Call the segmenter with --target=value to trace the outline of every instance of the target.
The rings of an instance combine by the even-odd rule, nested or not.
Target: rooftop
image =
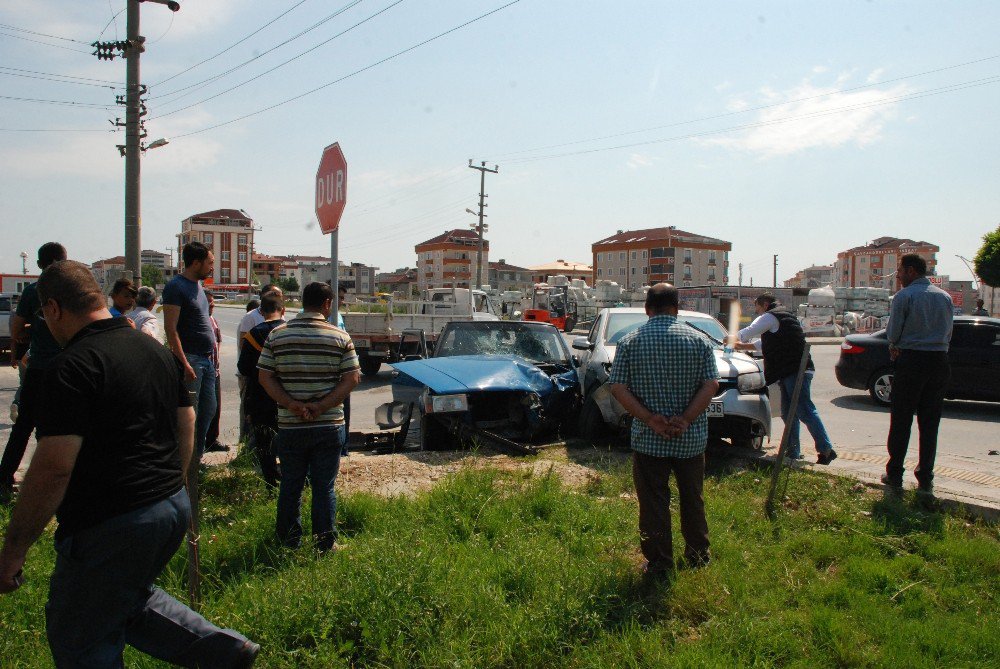
[[[473,240],[478,240],[478,234],[472,230],[464,229],[454,229],[415,245],[418,247],[431,244],[445,243],[451,241],[464,240],[462,241]],[[484,238],[484,244],[488,243]]]
[[[592,245],[628,243],[647,241],[669,240],[674,245],[685,242],[704,244],[712,244],[722,246],[729,246],[730,242],[681,230],[673,226],[654,228],[629,231],[619,231],[614,235],[598,241]]]
[[[879,237],[866,245],[854,247],[842,252],[843,253],[854,253],[874,250],[901,249],[912,247],[928,246],[938,250],[938,246],[926,241],[917,241],[907,238]]]
[[[554,272],[556,273],[565,271],[588,272],[592,272],[592,268],[590,264],[585,263],[571,262],[560,259],[552,263],[529,267],[530,271],[541,272]]]

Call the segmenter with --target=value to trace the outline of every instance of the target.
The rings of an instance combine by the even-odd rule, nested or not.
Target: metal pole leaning
[[[797,406],[810,354],[810,344],[805,342],[787,416],[784,421],[784,427],[778,453],[773,466],[769,491],[765,507],[765,512],[770,519],[774,519],[776,515],[775,500],[779,480],[784,464],[784,458],[787,451],[791,427],[797,419]]]
[[[189,605],[191,609],[197,611],[200,603],[200,554],[199,550],[200,528],[200,492],[199,487],[200,461],[196,453],[193,453],[187,472],[187,485],[191,509],[191,516],[188,531],[188,587]]]

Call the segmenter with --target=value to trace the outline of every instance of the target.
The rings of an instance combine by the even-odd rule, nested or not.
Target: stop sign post
[[[338,300],[339,285],[338,233],[340,221],[346,204],[346,161],[339,144],[335,142],[324,149],[316,174],[315,197],[315,211],[322,233],[331,235],[331,286],[334,294],[331,318],[331,322],[337,324],[339,307]]]

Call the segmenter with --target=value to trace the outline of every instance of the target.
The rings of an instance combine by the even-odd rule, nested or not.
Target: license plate
[[[353,342],[356,349],[370,349],[371,345],[370,339],[362,338],[353,338]]]
[[[709,418],[716,417],[724,417],[725,413],[724,410],[724,406],[723,402],[719,401],[714,401],[709,404],[707,410],[707,414]]]

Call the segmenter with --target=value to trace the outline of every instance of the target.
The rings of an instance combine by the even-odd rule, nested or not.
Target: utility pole
[[[483,209],[488,205],[485,202],[485,172],[495,173],[494,174],[498,173],[498,166],[495,164],[493,169],[486,168],[486,161],[482,161],[480,166],[476,166],[472,164],[472,159],[469,159],[469,168],[480,171],[481,175],[481,180],[478,219],[478,224],[475,228],[478,234],[477,267],[476,288],[481,290],[482,284],[482,267],[484,244],[484,219],[486,216]]]
[[[776,253],[773,257],[773,286],[777,288],[777,274],[778,256]]]
[[[116,146],[125,159],[125,270],[130,272],[136,285],[141,284],[141,245],[140,168],[141,152],[168,143],[160,139],[148,148],[141,142],[148,135],[141,119],[147,112],[142,97],[148,89],[140,83],[140,56],[144,49],[145,38],[140,35],[140,0],[127,0],[126,22],[127,38],[122,42],[92,42],[96,50],[92,53],[100,60],[113,60],[117,55],[126,58],[126,95],[116,97],[116,103],[125,107],[125,122],[117,119],[111,123],[115,126],[125,128],[125,144]],[[173,12],[179,11],[180,4],[172,0],[148,0],[155,3],[165,5]]]
[[[738,285],[742,287],[743,281],[743,263],[739,263],[738,266]]]
[[[261,232],[262,228],[251,225],[249,229],[249,250],[247,279],[248,283],[248,288],[247,292],[249,300],[252,294],[254,273],[253,272],[254,240],[255,232]]]

